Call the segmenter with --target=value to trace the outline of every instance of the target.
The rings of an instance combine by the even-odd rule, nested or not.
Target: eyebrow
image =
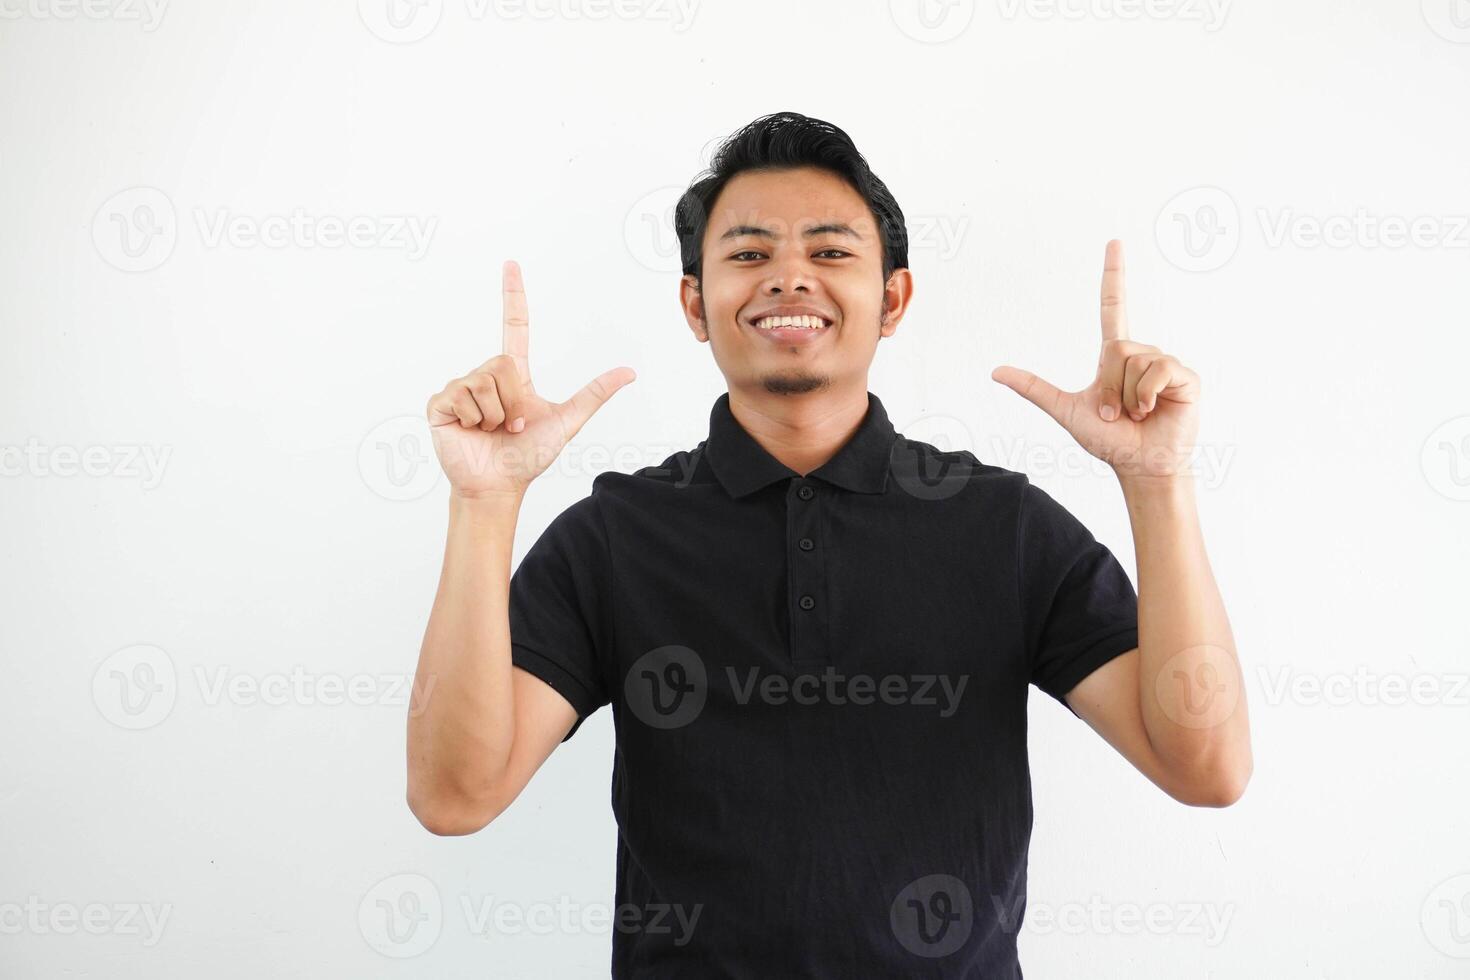
[[[861,241],[862,236],[849,225],[842,223],[827,223],[810,228],[803,232],[803,238],[811,238],[826,234],[834,234],[845,235]],[[748,225],[735,225],[721,235],[721,241],[744,236],[755,236],[767,238],[776,238],[774,231],[758,226]]]

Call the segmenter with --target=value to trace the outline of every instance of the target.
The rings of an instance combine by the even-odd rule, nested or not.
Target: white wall
[[[1462,785],[1470,760],[1465,603],[1470,536],[1470,243],[1465,96],[1470,64],[1470,11],[1462,0],[1298,4],[1177,0],[1081,0],[931,0],[927,22],[898,0],[812,3],[623,0],[622,6],[431,0],[392,27],[384,0],[330,4],[0,0],[0,408],[4,684],[0,684],[0,974],[9,977],[587,977],[606,974],[608,929],[578,924],[613,901],[612,730],[605,710],[553,756],[511,812],[484,834],[440,840],[419,827],[404,805],[404,679],[411,676],[441,558],[446,496],[418,422],[429,393],[499,349],[499,263],[514,256],[527,271],[537,388],[562,398],[603,369],[627,362],[639,372],[528,497],[516,555],[607,466],[631,470],[700,440],[722,379],[682,323],[668,210],[714,140],[762,113],[790,108],[834,121],[850,132],[909,214],[918,294],[898,336],[883,343],[870,380],[902,430],[1032,473],[1134,568],[1127,519],[1111,476],[1058,471],[1047,454],[1076,453],[1052,421],[988,378],[997,363],[1019,364],[1072,389],[1091,379],[1101,246],[1112,235],[1128,244],[1134,336],[1175,353],[1204,377],[1202,519],[1249,679],[1257,768],[1245,800],[1223,812],[1176,805],[1039,691],[1032,698],[1036,818],[1023,964],[1034,977],[1456,977],[1469,970],[1470,860]],[[223,219],[251,229],[298,211],[305,223],[364,217],[365,245],[329,248],[303,230],[270,247],[214,235]],[[382,906],[417,888],[434,892],[443,908],[405,945],[386,936]],[[482,903],[530,912],[562,902],[573,926],[547,935],[475,924]],[[1200,232],[1212,206],[1225,232],[1196,259],[1183,247],[1180,219]],[[1388,246],[1373,221],[1419,219],[1420,243]],[[1323,225],[1347,236],[1329,246],[1304,237]],[[348,682],[364,703],[321,703]]]

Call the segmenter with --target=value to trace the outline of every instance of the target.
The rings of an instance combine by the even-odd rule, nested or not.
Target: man
[[[562,404],[545,400],[530,382],[527,305],[518,266],[504,266],[504,352],[444,388],[427,405],[437,452],[452,487],[446,560],[418,666],[418,684],[436,677],[435,699],[409,722],[409,807],[435,834],[473,834],[507,808],[553,749],[604,703],[612,706],[617,744],[611,796],[619,828],[612,970],[614,977],[1020,977],[1016,955],[1032,817],[1025,735],[1029,684],[1057,698],[1177,801],[1223,807],[1240,797],[1251,770],[1247,717],[1231,631],[1204,552],[1186,463],[1197,428],[1199,377],[1172,357],[1127,336],[1121,245],[1110,241],[1103,266],[1101,351],[1093,384],[1070,394],[1011,366],[991,374],[1048,413],[1118,475],[1136,539],[1138,593],[1108,549],[1026,476],[902,437],[866,381],[878,341],[895,333],[913,294],[901,209],[840,128],[794,113],[776,113],[734,133],[680,203],[676,217],[685,262],[679,297],[693,336],[710,347],[729,388],[713,405],[708,439],[652,468],[597,476],[590,495],[559,514],[510,577],[513,530],[526,487],[634,372],[611,369]]]

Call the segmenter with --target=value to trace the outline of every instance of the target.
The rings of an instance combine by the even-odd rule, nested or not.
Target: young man
[[[612,970],[614,977],[1020,977],[1016,954],[1032,816],[1025,734],[1028,685],[1035,684],[1085,721],[1167,794],[1190,805],[1227,806],[1241,795],[1251,770],[1247,715],[1230,627],[1201,542],[1187,462],[1197,427],[1198,377],[1172,357],[1128,338],[1119,243],[1106,248],[1097,378],[1071,394],[1010,366],[991,375],[1043,409],[1118,474],[1134,531],[1139,592],[1105,546],[1026,476],[898,435],[866,380],[879,340],[896,332],[913,292],[901,209],[840,128],[791,112],[760,118],[731,137],[682,199],[675,218],[683,248],[682,306],[695,339],[708,344],[729,386],[712,408],[708,439],[652,468],[597,476],[590,495],[559,514],[510,576],[513,531],[524,492],[593,413],[634,376],[627,367],[608,371],[562,404],[536,393],[528,369],[528,312],[518,267],[504,266],[504,353],[444,387],[427,405],[438,454],[452,487],[446,560],[419,662],[418,684],[437,677],[433,702],[409,721],[409,807],[435,834],[473,834],[508,807],[552,750],[603,704],[611,704],[617,742],[611,797],[619,828]]]

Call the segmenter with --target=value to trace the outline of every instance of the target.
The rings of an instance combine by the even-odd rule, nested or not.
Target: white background
[[[418,421],[429,394],[499,350],[499,263],[516,257],[527,274],[537,388],[558,398],[619,363],[639,371],[529,494],[516,555],[604,469],[633,470],[701,440],[723,379],[682,322],[669,209],[719,138],[762,113],[793,108],[849,131],[909,216],[916,298],[897,336],[882,343],[870,379],[902,432],[1032,474],[1135,570],[1117,481],[1091,469],[1052,420],[988,378],[1002,362],[1029,368],[1069,389],[1089,382],[1098,344],[1097,284],[1106,239],[1127,245],[1134,337],[1174,353],[1203,376],[1201,519],[1247,673],[1256,765],[1247,796],[1230,810],[1187,809],[1159,792],[1078,720],[1033,691],[1031,744],[1036,810],[1022,964],[1033,977],[1454,977],[1470,972],[1466,584],[1470,549],[1469,132],[1470,6],[1448,0],[1309,3],[931,1],[927,14],[888,1],[485,5],[475,0],[432,0],[390,21],[386,2],[62,6],[57,0],[0,0],[0,439],[4,678],[0,688],[0,973],[7,977],[605,977],[616,830],[608,806],[613,731],[604,709],[552,757],[511,811],[479,835],[441,840],[419,827],[403,802],[406,695],[442,556],[447,494]],[[302,228],[267,246],[245,236],[296,212]],[[357,219],[358,245],[331,245],[331,223]],[[569,926],[546,931],[536,910],[560,904]],[[415,248],[393,229],[404,218],[429,231]],[[424,897],[419,929],[388,925]],[[1417,244],[1391,229],[1421,219]]]

